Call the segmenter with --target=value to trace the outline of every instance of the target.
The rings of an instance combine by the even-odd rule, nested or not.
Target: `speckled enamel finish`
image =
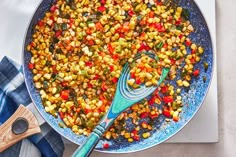
[[[125,153],[134,152],[146,149],[157,145],[163,142],[174,135],[184,127],[193,117],[197,112],[202,104],[209,88],[211,80],[212,75],[213,63],[213,55],[212,44],[210,34],[207,25],[203,16],[201,12],[193,0],[180,0],[180,5],[190,11],[190,20],[196,31],[189,36],[194,42],[203,46],[205,50],[205,54],[202,56],[202,60],[197,64],[197,68],[200,69],[201,73],[199,77],[192,80],[191,87],[187,90],[182,90],[182,94],[184,105],[179,122],[175,122],[165,123],[165,118],[161,115],[155,122],[155,128],[152,132],[152,136],[147,139],[143,139],[137,142],[129,143],[125,139],[121,138],[114,140],[108,141],[103,139],[97,144],[96,150],[109,153]],[[31,40],[31,37],[33,32],[33,28],[37,21],[44,16],[45,11],[47,11],[50,7],[54,0],[43,0],[37,9],[33,16],[26,33],[25,40],[23,47],[23,67],[25,78],[25,80],[28,90],[35,105],[43,117],[56,131],[69,140],[77,144],[80,144],[84,142],[85,138],[84,136],[79,136],[75,134],[68,128],[60,128],[57,124],[61,121],[60,118],[56,118],[45,112],[45,111],[42,105],[41,100],[39,93],[35,88],[32,79],[32,73],[28,69],[28,64],[32,55],[28,52],[27,53],[26,47]],[[110,144],[109,149],[103,149],[102,145],[105,141]],[[208,70],[205,73],[204,69],[203,62],[207,62],[209,66]],[[206,82],[203,84],[203,76],[207,77],[206,78]],[[128,125],[131,122],[127,121]]]

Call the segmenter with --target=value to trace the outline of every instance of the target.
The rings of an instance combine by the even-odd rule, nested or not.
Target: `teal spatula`
[[[92,151],[95,147],[98,142],[99,142],[100,138],[103,134],[111,125],[118,116],[125,110],[130,107],[134,104],[140,101],[148,96],[153,93],[166,77],[169,71],[169,68],[163,68],[162,73],[157,86],[146,87],[145,85],[141,85],[141,87],[137,89],[133,89],[128,86],[127,83],[128,78],[129,80],[130,74],[130,68],[128,63],[126,63],[123,69],[117,85],[117,87],[114,99],[108,111],[104,116],[100,122],[95,128],[88,138],[87,138],[86,142],[81,145],[74,153],[72,156],[75,157],[85,157],[89,156]],[[156,58],[155,54],[148,52],[144,53],[152,58],[156,59]],[[141,54],[140,54],[134,58],[134,62],[135,61],[141,57]]]

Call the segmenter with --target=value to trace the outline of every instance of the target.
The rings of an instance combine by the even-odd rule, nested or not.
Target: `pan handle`
[[[0,152],[4,151],[4,150],[21,140],[31,135],[41,132],[38,121],[31,111],[26,108],[25,106],[21,105],[20,105],[13,115],[3,124],[0,127]]]

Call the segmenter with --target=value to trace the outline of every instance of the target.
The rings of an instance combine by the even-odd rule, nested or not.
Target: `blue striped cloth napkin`
[[[23,76],[22,71],[22,67],[7,57],[4,57],[0,63],[0,125],[4,123],[14,112],[20,104],[26,105],[24,106],[33,105],[29,95],[25,85]],[[41,127],[41,133],[29,137],[23,140],[12,146],[0,154],[0,157],[59,157],[63,156],[64,149],[64,145],[60,135],[51,128],[47,123],[43,123],[40,127]]]

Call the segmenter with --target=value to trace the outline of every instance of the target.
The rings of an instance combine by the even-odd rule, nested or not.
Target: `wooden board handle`
[[[31,111],[26,108],[25,106],[21,105],[20,105],[13,115],[3,124],[0,127],[0,152],[4,151],[4,150],[21,140],[31,135],[41,132],[38,121]],[[12,125],[13,127],[18,120],[26,120],[28,128],[25,132],[21,133],[13,133],[12,130]]]

